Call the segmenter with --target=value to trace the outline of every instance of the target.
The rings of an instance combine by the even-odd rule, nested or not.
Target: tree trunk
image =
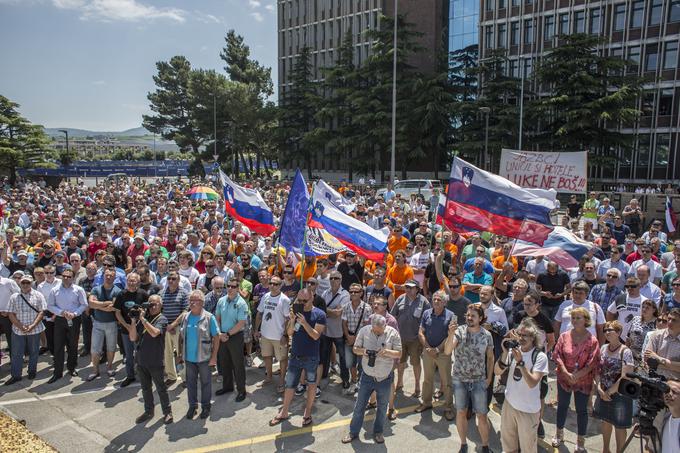
[[[249,174],[251,174],[255,173],[255,169],[254,167],[252,153],[248,153],[248,159],[249,165],[250,171],[249,169]]]
[[[440,153],[440,146],[435,145],[434,150],[434,177],[437,181],[439,179]]]
[[[258,178],[262,176],[261,167],[262,166],[261,151],[258,149],[256,153],[256,166],[257,164],[256,174]]]
[[[244,171],[246,176],[246,180],[250,178],[250,172],[244,155],[242,151],[239,151],[238,154],[240,157],[241,161],[243,165]]]
[[[353,180],[353,163],[352,148],[348,147],[347,151],[348,169],[348,181],[351,183]]]

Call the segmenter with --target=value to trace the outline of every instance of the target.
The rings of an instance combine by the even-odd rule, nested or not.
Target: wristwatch
[[[525,365],[525,364],[524,360],[522,360],[518,362],[517,365],[517,366],[522,367],[526,366]]]

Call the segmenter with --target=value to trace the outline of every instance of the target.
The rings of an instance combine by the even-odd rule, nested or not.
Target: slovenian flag
[[[346,214],[326,198],[314,192],[312,201],[310,218],[307,223],[309,227],[321,229],[345,246],[358,254],[376,262],[382,262],[387,248],[387,235],[383,232],[372,228],[363,222]]]
[[[502,177],[479,169],[456,156],[453,162],[444,212],[442,217],[446,226],[457,230],[463,228],[480,231],[486,231],[542,245],[553,228],[550,218],[550,211],[554,209],[556,192],[552,190],[522,188]]]
[[[525,241],[519,240],[515,241],[513,248],[510,254],[514,256],[547,256],[549,259],[565,269],[578,267],[579,259],[589,251],[593,244],[576,237],[570,230],[556,225],[541,246]]]
[[[316,182],[314,189],[314,193],[325,198],[332,203],[338,208],[347,214],[348,214],[354,210],[356,206],[349,200],[330,186],[323,179]]]
[[[244,188],[233,182],[224,172],[220,170],[220,177],[223,189],[226,213],[246,226],[251,230],[256,232],[264,236],[269,236],[277,230],[274,224],[272,212],[262,197],[257,190]]]
[[[667,196],[665,206],[666,207],[665,212],[666,224],[668,232],[671,233],[675,232],[677,223],[677,217],[672,207],[671,199]]]

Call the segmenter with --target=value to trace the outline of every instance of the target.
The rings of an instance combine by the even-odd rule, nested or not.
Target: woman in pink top
[[[574,397],[577,416],[577,445],[576,452],[585,452],[584,444],[588,421],[587,406],[592,387],[594,377],[597,373],[600,359],[600,350],[598,340],[587,329],[592,323],[589,311],[579,306],[571,311],[572,329],[561,334],[554,349],[553,358],[557,365],[558,398],[557,419],[557,429],[556,434],[552,441],[552,446],[558,448],[563,441],[563,433],[572,393]]]

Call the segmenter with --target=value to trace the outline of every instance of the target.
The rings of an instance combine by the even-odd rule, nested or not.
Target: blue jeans
[[[131,341],[128,334],[126,332],[122,332],[122,337],[125,354],[125,361],[126,377],[131,379],[135,379],[135,349],[134,342]],[[107,343],[107,349],[109,346]]]
[[[295,356],[291,354],[288,360],[288,366],[285,378],[285,388],[293,389],[298,386],[301,376],[302,371],[306,370],[306,380],[308,384],[316,384],[316,378],[317,368],[319,364],[319,359],[316,357],[307,357]]]
[[[18,379],[22,377],[23,359],[25,350],[28,349],[29,356],[28,373],[34,375],[37,371],[37,366],[39,354],[40,338],[40,334],[26,335],[18,335],[12,331],[11,352],[11,376]]]
[[[343,383],[349,382],[349,372],[345,363],[345,348],[344,346],[345,342],[343,337],[335,338],[330,338],[322,335],[322,343],[326,343],[320,347],[321,355],[321,362],[324,368],[324,372],[327,376],[330,363],[330,359],[331,345],[335,345],[342,379]]]
[[[575,405],[577,417],[577,432],[578,436],[585,436],[587,432],[588,420],[587,406],[589,395],[577,391],[571,392],[564,390],[559,384],[557,385],[558,393],[557,424],[556,422],[557,429],[563,429],[566,423],[567,413],[569,409],[572,393],[574,394]]]
[[[453,387],[453,392],[455,399],[455,406],[457,411],[462,411],[471,407],[476,414],[481,415],[487,414],[489,409],[489,403],[487,399],[487,391],[486,380],[482,379],[477,381],[467,382],[462,381],[454,377],[452,381]]]
[[[373,427],[373,434],[382,434],[383,432],[392,384],[394,378],[394,374],[392,371],[387,378],[379,382],[365,373],[361,373],[360,384],[350,426],[350,434],[353,436],[358,436],[364,420],[365,410],[371,395],[374,391],[376,392],[377,402],[376,416]]]
[[[185,363],[187,392],[188,393],[189,407],[194,408],[198,406],[198,397],[197,393],[198,387],[198,382],[200,377],[201,395],[201,408],[210,408],[212,391],[211,386],[211,372],[208,361],[200,362],[198,363],[186,361]]]

